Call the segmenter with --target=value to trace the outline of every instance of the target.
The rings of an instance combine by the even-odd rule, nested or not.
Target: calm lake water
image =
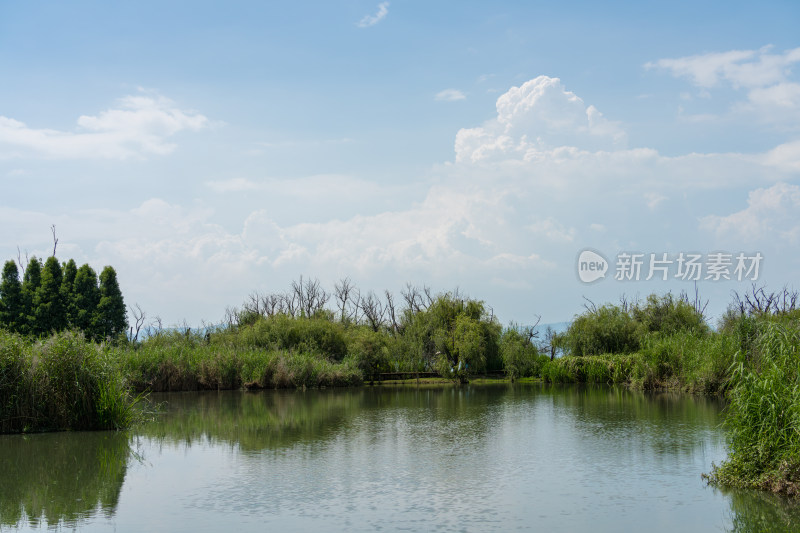
[[[783,499],[751,492],[721,491],[705,485],[700,476],[725,457],[724,433],[720,427],[723,405],[716,399],[674,394],[643,394],[620,388],[521,384],[454,387],[371,387],[349,390],[186,393],[152,396],[162,404],[163,415],[133,433],[109,432],[0,436],[0,530],[59,529],[89,531],[217,531],[234,529],[272,531],[649,531],[800,531],[800,510]]]

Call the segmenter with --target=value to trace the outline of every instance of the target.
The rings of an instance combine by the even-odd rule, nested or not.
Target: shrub
[[[639,349],[643,333],[640,323],[636,322],[629,313],[618,306],[607,305],[599,308],[594,308],[589,310],[575,319],[561,338],[561,346],[570,354],[576,356],[597,355],[607,353],[629,353]]]

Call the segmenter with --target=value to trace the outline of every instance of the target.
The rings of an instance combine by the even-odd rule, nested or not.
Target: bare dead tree
[[[305,302],[305,296],[303,276],[300,276],[299,282],[293,280],[291,286],[293,302],[296,303],[296,307],[299,314],[302,315],[306,307]],[[294,313],[291,314],[294,316]]]
[[[354,289],[355,294],[349,299],[348,306],[348,315],[354,323],[358,324],[360,320],[360,308],[361,294],[360,289]]]
[[[237,308],[228,306],[226,306],[224,314],[224,321],[229,329],[234,327],[238,325],[238,317],[239,313]]]
[[[385,290],[384,293],[386,301],[385,309],[387,314],[390,321],[390,326],[393,333],[396,334],[400,329],[396,315],[394,297],[389,290]]]
[[[696,282],[694,284],[694,295],[693,300],[690,301],[688,295],[685,291],[681,293],[680,299],[688,304],[690,304],[697,313],[701,316],[705,316],[705,312],[707,307],[709,303],[709,299],[704,302],[700,296],[699,289]]]
[[[405,309],[413,313],[411,314],[420,312],[422,304],[422,295],[417,287],[413,286],[409,283],[406,283],[405,289],[400,291],[405,303]]]
[[[556,343],[557,335],[555,331],[551,326],[547,326],[545,333],[545,339],[544,337],[546,351],[549,351],[551,361],[554,360],[556,351]]]
[[[431,288],[427,286],[423,286],[423,292],[425,299],[423,304],[425,311],[434,303],[435,297],[432,292]]]
[[[367,295],[367,297],[361,297],[359,301],[359,306],[368,324],[376,333],[384,323],[384,319],[385,309],[379,298],[375,294],[372,290]]]
[[[163,330],[163,325],[161,317],[155,316],[146,329],[148,337],[158,336],[162,334]]]
[[[302,276],[299,287],[302,294],[302,309],[306,317],[311,317],[319,311],[323,309],[325,305],[330,298],[330,294],[323,289],[318,279],[308,280],[303,284]]]
[[[137,303],[132,306],[129,305],[129,309],[132,317],[133,317],[134,323],[131,327],[131,331],[132,333],[131,337],[133,342],[137,342],[140,331],[146,319],[146,313],[142,309],[138,303]]]
[[[586,310],[591,313],[596,313],[597,309],[597,307],[595,303],[586,297],[584,295],[583,298],[585,302],[583,305]]]
[[[285,310],[285,314],[294,318],[298,312],[300,305],[299,298],[296,292],[293,291],[280,295],[281,300],[283,309]]]
[[[22,254],[20,250],[19,246],[17,246],[17,261],[19,266],[20,272],[20,276],[24,278],[24,274],[28,264],[30,261],[27,250],[25,252],[25,261],[23,264],[22,258]]]
[[[261,304],[262,312],[265,316],[270,317],[275,316],[280,310],[280,296],[274,293],[270,293],[261,296]]]
[[[800,296],[797,291],[791,290],[785,285],[781,291],[771,292],[767,293],[764,286],[759,287],[753,284],[749,292],[745,292],[741,295],[734,291],[734,306],[742,315],[771,314],[784,314],[796,310],[798,307]]]
[[[621,308],[623,312],[627,313],[629,309],[630,304],[627,295],[623,293],[619,298],[620,302],[620,308]]]
[[[524,334],[526,337],[528,343],[532,343],[534,339],[538,339],[539,333],[537,328],[541,320],[541,315],[536,315],[536,320],[534,324],[530,326],[527,326],[524,330]]]
[[[349,277],[345,277],[334,285],[334,294],[337,304],[337,309],[339,312],[339,320],[344,323],[348,320],[352,319],[352,314],[348,304],[352,299],[355,288]]]
[[[56,250],[58,242],[58,238],[56,236],[56,227],[53,223],[53,225],[51,225],[51,230],[53,238],[54,243],[53,252],[52,256],[55,257],[56,255]]]
[[[261,297],[256,290],[248,295],[246,300],[243,306],[243,311],[257,315],[261,315]]]

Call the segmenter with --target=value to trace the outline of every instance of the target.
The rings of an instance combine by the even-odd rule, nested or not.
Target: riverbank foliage
[[[798,293],[787,290],[771,293],[754,286],[749,293],[737,295],[716,331],[710,330],[702,319],[702,310],[696,300],[693,305],[685,295],[678,298],[650,296],[645,303],[609,305],[598,308],[590,306],[557,341],[567,355],[545,364],[541,374],[545,380],[555,382],[623,383],[640,389],[672,389],[711,394],[724,392],[729,400],[725,422],[728,431],[730,456],[709,475],[710,481],[723,486],[762,489],[796,496],[800,495],[800,313]]]
[[[101,346],[86,341],[82,335],[68,332],[56,334],[42,341],[29,341],[18,335],[0,330],[0,433],[74,429],[117,429],[129,426],[137,417],[137,397],[131,394],[127,383],[115,361],[111,360]]]
[[[143,314],[137,317],[137,334],[124,342],[98,344],[78,333],[57,333],[47,338],[0,331],[0,428],[1,432],[126,427],[136,415],[136,399],[130,391],[177,391],[194,390],[335,387],[402,378],[438,376],[459,384],[487,375],[539,379],[553,383],[609,383],[644,390],[669,390],[726,395],[730,400],[726,420],[730,436],[730,458],[711,473],[710,480],[721,485],[757,488],[800,495],[800,312],[797,292],[770,293],[754,286],[749,294],[737,295],[716,330],[707,325],[701,300],[684,295],[650,295],[646,300],[596,306],[590,303],[562,334],[549,331],[542,340],[534,326],[501,325],[489,307],[456,291],[433,295],[429,289],[407,286],[398,300],[389,291],[361,293],[345,278],[328,294],[316,280],[299,280],[286,293],[252,294],[240,309],[227,309],[224,324],[192,331],[189,327],[166,330],[157,322],[138,334]]]

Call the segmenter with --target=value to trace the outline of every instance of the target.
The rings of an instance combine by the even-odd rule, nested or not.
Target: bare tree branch
[[[51,225],[51,230],[53,238],[54,243],[52,256],[55,257],[56,255],[56,250],[58,242],[58,238],[56,236],[56,227],[53,223],[53,225]]]
[[[128,307],[134,320],[134,325],[131,326],[132,336],[132,341],[137,342],[140,331],[146,319],[146,313],[142,309],[138,303]]]

